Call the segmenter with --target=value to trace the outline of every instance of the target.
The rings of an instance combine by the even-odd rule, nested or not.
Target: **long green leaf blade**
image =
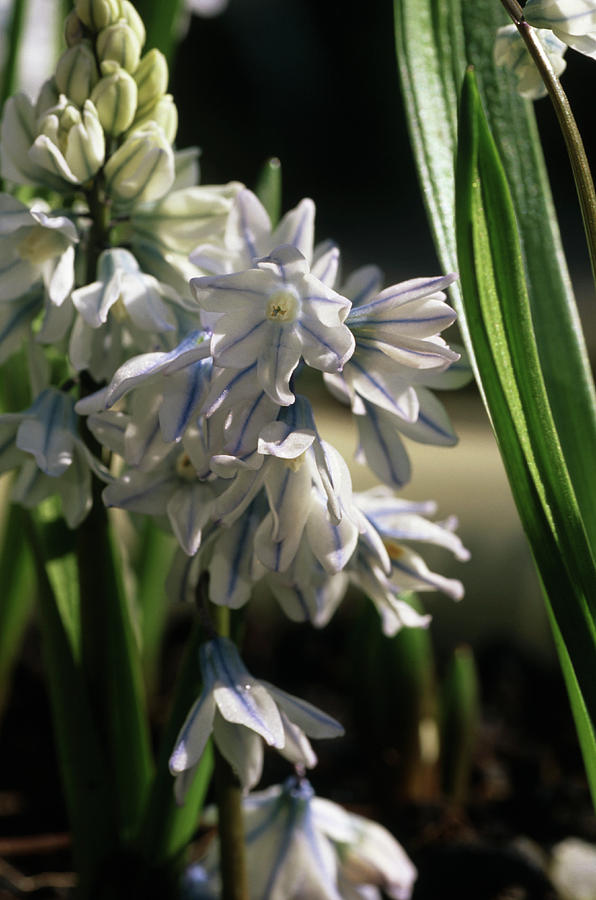
[[[591,546],[596,549],[596,505],[591,501],[596,492],[596,395],[558,231],[541,147],[531,104],[518,96],[513,78],[493,65],[492,50],[496,28],[507,22],[507,16],[496,0],[476,0],[462,5],[460,0],[395,0],[397,54],[408,123],[433,233],[444,268],[449,272],[457,268],[454,235],[454,179],[452,162],[457,142],[455,114],[461,81],[467,64],[475,65],[481,94],[510,185],[521,236],[523,260],[528,274],[528,289],[543,375],[555,424]],[[469,334],[459,291],[451,290],[468,350]]]
[[[470,72],[464,83],[456,180],[456,227],[462,287],[469,326],[489,408],[518,509],[567,652],[572,661],[582,702],[574,706],[585,711],[584,727],[590,729],[596,721],[596,628],[586,600],[596,583],[593,562],[581,528],[581,520],[568,479],[543,389],[528,311],[520,317],[519,310],[527,303],[514,217],[507,207],[507,187],[482,111],[473,76]],[[586,759],[589,774],[593,769],[593,760]]]

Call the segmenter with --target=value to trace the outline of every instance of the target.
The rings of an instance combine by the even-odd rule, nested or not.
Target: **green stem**
[[[215,776],[214,781],[218,811],[218,828],[220,852],[220,868],[222,880],[222,900],[249,900],[242,812],[242,790],[237,778],[227,761],[215,747]]]
[[[229,763],[215,746],[215,762],[214,783],[218,813],[218,829],[220,853],[220,869],[222,881],[222,900],[249,900],[242,806],[242,789],[237,777]],[[212,610],[218,634],[223,637],[230,637],[230,611],[227,607],[215,606]]]
[[[502,0],[503,5],[514,22],[538,69],[550,97],[566,144],[578,195],[594,280],[596,283],[596,193],[591,171],[581,136],[568,99],[554,71],[547,54],[535,31],[523,17],[523,10],[517,0]]]

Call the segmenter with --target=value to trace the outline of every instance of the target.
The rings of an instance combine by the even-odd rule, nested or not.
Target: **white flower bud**
[[[39,133],[29,152],[30,159],[42,168],[72,184],[83,184],[93,177],[103,163],[105,152],[105,144],[104,135],[95,106],[90,100],[86,100],[81,111],[62,94],[59,103],[48,111],[41,121],[39,127]]]
[[[127,207],[139,203],[155,200],[164,195],[170,188],[174,180],[174,156],[170,145],[161,127],[152,122],[134,131],[109,159],[105,167],[106,189],[113,199],[116,206]]]
[[[110,60],[117,63],[129,72],[134,72],[139,64],[141,50],[141,46],[134,31],[123,19],[101,30],[97,38],[96,49],[100,62]]]
[[[116,21],[120,16],[121,9],[119,0],[75,0],[75,11],[83,23],[93,31],[98,31]]]
[[[94,53],[91,44],[87,41],[82,41],[65,51],[58,61],[56,69],[55,79],[59,92],[81,107],[89,97],[93,88],[99,79]]]
[[[66,16],[64,27],[64,35],[65,41],[68,47],[73,46],[84,39],[85,33],[84,25],[74,9]]]
[[[133,4],[128,0],[122,0],[121,5],[121,15],[134,32],[141,48],[145,45],[146,33],[143,21]]]
[[[152,121],[161,126],[169,142],[173,143],[176,135],[178,124],[178,117],[177,108],[171,94],[164,94],[141,116],[136,118],[133,125],[134,130]]]
[[[35,106],[35,112],[37,120],[44,115],[50,108],[56,106],[59,101],[59,93],[53,77],[44,82],[41,87],[38,96]]]
[[[91,98],[97,109],[99,119],[104,130],[108,134],[114,136],[122,134],[131,124],[135,115],[137,100],[137,86],[132,76],[112,60],[107,60],[101,63],[101,67],[103,76],[92,91]]]
[[[138,113],[144,115],[166,91],[168,82],[168,68],[166,58],[161,52],[154,48],[144,55],[134,73],[134,77],[138,88]]]

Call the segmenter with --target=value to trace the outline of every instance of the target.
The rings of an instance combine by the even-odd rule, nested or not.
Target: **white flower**
[[[209,324],[212,328],[211,351],[216,366],[242,369],[257,361],[256,377],[259,383],[273,401],[281,405],[291,405],[295,400],[290,386],[290,379],[301,358],[309,365],[323,371],[339,372],[354,350],[354,338],[344,323],[351,302],[326,286],[309,272],[308,262],[300,252],[289,244],[276,249],[271,256],[258,262],[254,268],[235,274],[192,279],[191,283],[201,307],[209,316]]]
[[[325,373],[325,384],[340,401],[350,405],[355,416],[360,438],[358,457],[364,459],[379,478],[387,484],[399,488],[410,479],[409,459],[398,432],[414,440],[446,446],[456,443],[455,435],[442,405],[426,387],[454,387],[465,383],[470,374],[467,366],[457,366],[459,354],[448,347],[438,333],[454,321],[455,313],[445,302],[444,288],[452,282],[455,276],[410,280],[380,291],[381,272],[376,267],[366,266],[352,274],[340,291],[354,302],[346,321],[355,338],[355,351],[341,374]]]
[[[385,828],[361,816],[350,813],[335,803],[315,796],[311,785],[304,779],[289,778],[284,784],[247,796],[243,802],[246,841],[250,851],[247,855],[249,889],[252,900],[364,900],[380,900],[382,891],[393,900],[409,900],[418,873],[401,846]],[[220,885],[217,845],[213,842],[202,865],[205,875],[205,897],[220,897]],[[215,810],[210,809],[205,812],[208,823],[215,820]]]
[[[523,9],[524,17],[530,24],[538,28],[549,29],[563,42],[570,47],[592,58],[596,58],[596,2],[592,0],[528,0]]]
[[[97,172],[103,163],[105,154],[105,142],[103,129],[95,106],[91,100],[86,99],[81,109],[61,94],[58,103],[45,112],[38,126],[38,134],[28,152],[29,157],[33,162],[53,175],[64,180],[63,191],[68,186],[83,184],[91,179]]]
[[[288,244],[295,247],[310,264],[313,260],[313,248],[315,207],[312,200],[305,198],[293,209],[284,215],[274,230],[267,212],[254,193],[247,189],[237,192],[223,236],[206,235],[190,255],[191,261],[200,268],[216,274],[228,274],[242,271],[253,266],[258,260],[273,252],[275,248]]]
[[[74,246],[78,241],[77,229],[71,220],[64,216],[48,214],[41,203],[37,202],[31,209],[8,194],[0,194],[0,281],[2,302],[18,299],[41,278],[51,303],[59,307],[69,295],[74,284]]]
[[[164,196],[171,189],[175,176],[174,154],[161,126],[150,122],[130,133],[130,135],[110,157],[105,166],[106,188],[118,210],[126,210],[137,204],[156,200]]]
[[[109,474],[94,458],[78,436],[77,421],[72,398],[51,386],[42,391],[30,408],[21,413],[0,415],[0,473],[21,466],[13,485],[12,500],[32,509],[45,498],[57,492],[61,497],[64,516],[69,527],[74,528],[84,519],[92,505],[91,478],[92,471],[104,480],[109,480]]]
[[[494,50],[494,60],[496,65],[505,67],[512,71],[518,82],[518,90],[522,97],[533,100],[546,96],[547,91],[541,76],[516,26],[512,24],[498,29]],[[566,44],[559,40],[551,30],[540,30],[537,34],[548,56],[556,75],[560,76],[566,67],[566,61],[562,58],[567,48]]]
[[[432,502],[415,503],[395,498],[389,488],[379,487],[366,492],[354,494],[354,502],[363,514],[368,525],[361,534],[357,549],[346,568],[354,582],[372,599],[380,614],[385,635],[392,636],[403,627],[426,627],[431,617],[419,615],[400,595],[405,592],[439,590],[458,601],[463,595],[463,586],[459,580],[447,578],[430,570],[420,555],[402,542],[409,541],[436,544],[450,550],[459,561],[469,560],[469,553],[454,532],[458,522],[453,516],[443,523],[434,523],[423,516],[435,513],[436,505]]]
[[[201,645],[200,660],[203,683],[202,693],[191,709],[179,734],[170,759],[170,770],[177,778],[175,790],[178,799],[182,800],[192,779],[194,769],[202,756],[212,732],[217,747],[236,772],[244,788],[248,789],[257,783],[261,775],[263,758],[262,739],[295,764],[312,768],[317,760],[305,735],[318,738],[334,737],[344,733],[340,724],[310,704],[253,677],[245,667],[234,644],[226,638],[219,637]]]

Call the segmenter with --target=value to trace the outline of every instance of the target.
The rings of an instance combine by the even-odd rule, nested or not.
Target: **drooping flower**
[[[249,888],[252,900],[365,900],[380,900],[382,892],[393,900],[409,900],[417,875],[416,869],[401,846],[387,830],[375,822],[347,811],[331,801],[317,797],[309,781],[292,777],[282,785],[248,795],[243,801]],[[200,897],[220,897],[220,883],[217,842],[212,842],[202,865]],[[216,821],[215,810],[206,810],[206,822]]]
[[[528,0],[523,9],[524,18],[532,25],[540,29],[550,29],[558,39],[570,47],[592,58],[596,58],[596,3],[592,0]]]
[[[519,93],[527,99],[536,100],[547,95],[547,90],[540,74],[516,26],[512,24],[503,27],[498,30],[494,48],[494,60],[496,65],[504,67],[512,71],[517,80]],[[566,62],[563,57],[567,47],[553,32],[547,29],[540,29],[537,34],[548,56],[556,75],[560,76],[566,67]]]
[[[321,738],[338,736],[344,732],[339,723],[308,703],[281,690],[266,682],[255,679],[244,665],[234,644],[226,638],[218,637],[201,645],[200,658],[203,687],[201,694],[191,709],[179,734],[170,759],[170,771],[177,776],[175,790],[177,798],[182,801],[211,734],[220,751],[236,772],[244,788],[248,789],[257,783],[261,775],[263,759],[263,741],[276,749],[294,764],[309,767],[316,765],[316,758],[306,736]]]
[[[21,413],[0,415],[0,472],[20,467],[12,487],[12,500],[30,509],[47,497],[57,493],[61,497],[63,513],[69,527],[74,528],[84,519],[92,505],[91,471],[104,480],[110,480],[109,474],[94,458],[78,435],[73,398],[51,386],[41,391],[30,408]]]

